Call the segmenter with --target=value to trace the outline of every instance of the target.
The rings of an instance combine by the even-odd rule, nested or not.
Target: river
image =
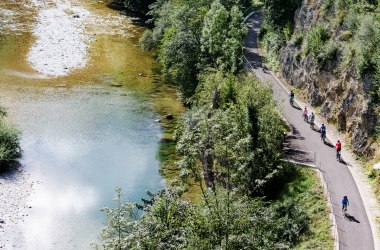
[[[102,207],[115,205],[113,199],[115,186],[121,187],[125,198],[138,202],[148,189],[153,192],[166,185],[159,172],[160,154],[167,138],[165,128],[157,120],[168,114],[179,114],[183,109],[174,88],[163,83],[150,53],[142,52],[138,46],[138,39],[145,29],[133,24],[131,19],[107,7],[104,2],[76,1],[69,7],[64,7],[64,17],[48,12],[62,1],[54,1],[41,7],[35,4],[40,1],[22,2],[8,0],[0,4],[1,29],[0,40],[0,104],[7,108],[10,120],[16,124],[22,132],[21,146],[23,151],[20,169],[0,179],[1,194],[0,217],[6,221],[0,233],[0,246],[7,249],[91,249],[91,242],[96,241],[106,216],[99,211]],[[38,37],[38,29],[50,29],[43,23],[46,19],[54,30],[59,29],[52,24],[55,19],[64,26],[67,18],[81,19],[82,32],[53,36]],[[53,37],[53,43],[65,43],[58,58],[54,50],[49,51],[49,37]],[[84,37],[79,45],[71,35]],[[79,10],[80,15],[75,17],[78,7],[86,11],[84,15]]]

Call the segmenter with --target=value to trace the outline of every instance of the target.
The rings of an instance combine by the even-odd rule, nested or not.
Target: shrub
[[[151,50],[155,47],[155,43],[153,39],[153,32],[150,30],[146,30],[143,34],[139,41],[140,44],[143,50]]]
[[[280,67],[280,64],[278,58],[277,59],[278,52],[282,47],[285,43],[285,40],[284,33],[277,30],[274,30],[267,32],[262,41],[263,46],[265,53],[265,57],[264,59],[266,64],[274,71],[278,71]]]
[[[351,7],[346,16],[344,22],[344,24],[350,32],[355,33],[358,28],[359,25],[360,15],[352,8]]]
[[[324,62],[326,61],[335,59],[336,57],[337,52],[338,48],[337,44],[332,40],[328,40],[330,41],[325,44],[324,44],[320,51],[318,55],[318,59],[320,62]]]
[[[356,57],[356,63],[357,73],[360,75],[367,74],[365,73],[373,74],[377,66],[378,61],[376,58],[377,53],[379,52],[380,36],[380,30],[378,26],[376,21],[373,17],[369,16],[365,16],[362,20],[358,29],[354,37],[354,45]]]
[[[0,162],[6,163],[15,160],[21,156],[21,153],[19,143],[20,137],[20,133],[17,128],[9,124],[2,118],[0,118]]]
[[[294,54],[294,59],[297,61],[301,59],[301,52],[300,51],[296,51]]]
[[[352,32],[347,30],[348,31],[343,31],[340,37],[340,40],[345,41],[347,41],[352,38],[352,34],[353,36]]]
[[[298,34],[294,36],[293,43],[297,46],[298,46],[302,45],[303,39],[303,34]]]
[[[307,53],[305,54],[311,53],[316,59],[321,49],[329,38],[330,38],[330,35],[326,27],[327,26],[321,25],[323,24],[319,24],[315,26],[308,32],[306,39],[306,45]]]
[[[290,39],[292,35],[294,30],[294,26],[292,22],[288,21],[283,29],[284,35],[285,35],[286,41],[290,40]]]

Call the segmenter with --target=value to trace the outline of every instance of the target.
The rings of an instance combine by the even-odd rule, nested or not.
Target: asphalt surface
[[[260,12],[256,12],[248,19],[246,23],[249,30],[245,43],[244,53],[246,60],[246,68],[254,72],[260,80],[272,87],[274,96],[279,103],[279,107],[283,115],[293,129],[293,134],[287,138],[287,149],[290,156],[300,161],[311,162],[315,161],[320,168],[324,173],[330,197],[337,226],[339,245],[339,249],[371,250],[375,248],[371,229],[365,209],[359,192],[355,182],[348,168],[350,163],[340,162],[336,161],[336,152],[334,148],[335,142],[325,144],[321,141],[320,134],[317,127],[311,129],[309,124],[303,121],[302,116],[302,110],[299,108],[291,107],[289,103],[289,94],[268,70],[263,69],[262,61],[258,51],[257,34],[263,20],[263,16]],[[347,216],[344,216],[341,210],[341,200],[344,195],[347,195],[350,203],[348,207]],[[330,129],[327,126],[327,137]]]

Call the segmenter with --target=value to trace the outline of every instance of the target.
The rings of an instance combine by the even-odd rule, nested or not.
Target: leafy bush
[[[235,73],[242,69],[242,44],[247,32],[247,29],[243,22],[243,15],[237,6],[233,6],[229,12],[221,2],[217,0],[213,2],[210,9],[205,16],[201,39],[201,48],[204,55],[202,59],[203,63],[203,67],[209,67],[218,68],[224,71],[228,71]]]
[[[327,41],[330,37],[330,35],[325,25],[321,24],[318,24],[308,31],[306,38],[306,47],[307,51],[306,54],[311,53],[316,58],[318,58],[318,56],[321,50],[324,46]]]
[[[282,170],[280,159],[282,154],[280,145],[285,128],[276,110],[269,91],[247,77],[239,76],[235,78],[231,75],[224,78],[221,74],[210,74],[202,79],[202,83],[199,87],[196,101],[197,105],[185,115],[183,121],[176,134],[178,154],[183,158],[179,163],[183,178],[187,180],[196,180],[202,185],[201,176],[204,176],[207,187],[216,187],[218,183],[227,183],[227,172],[231,173],[230,186],[248,195],[262,194],[269,181],[277,174],[281,174]]]
[[[353,34],[352,33],[351,31],[343,31],[340,37],[340,40],[345,41],[347,41],[351,39]]]
[[[259,199],[250,199],[244,196],[240,196],[233,192],[228,192],[219,188],[215,193],[207,192],[203,201],[199,204],[194,205],[180,199],[180,194],[167,190],[162,190],[156,195],[151,195],[151,200],[144,200],[143,213],[136,221],[136,206],[128,201],[124,202],[119,194],[116,200],[119,205],[115,208],[105,210],[108,218],[106,225],[110,225],[102,233],[103,248],[112,249],[217,249],[289,249],[297,243],[301,234],[307,230],[307,217],[294,201],[285,201],[280,203],[272,202],[265,202]]]
[[[285,40],[284,33],[278,30],[273,30],[266,33],[262,40],[262,46],[264,49],[265,53],[265,57],[264,59],[266,64],[274,71],[278,71],[280,66],[280,64],[278,58],[278,53],[280,49],[284,46],[285,42]]]
[[[267,0],[265,1],[265,5],[264,14],[266,19],[275,27],[272,28],[283,28],[289,22],[293,23],[294,21],[294,16],[295,12],[302,2],[301,0]]]
[[[377,67],[378,61],[376,57],[380,50],[380,30],[379,26],[375,25],[376,21],[372,16],[365,16],[361,21],[360,25],[354,37],[354,45],[356,57],[355,59],[356,63],[357,71],[360,76],[366,73],[374,73]]]
[[[297,46],[298,46],[302,45],[303,39],[303,34],[298,34],[294,36],[293,43]]]
[[[146,30],[143,34],[143,35],[139,40],[139,42],[143,50],[147,50],[147,51],[151,50],[155,47],[155,43],[153,39],[153,32],[150,30]]]
[[[359,26],[360,18],[362,18],[358,14],[354,8],[350,8],[347,15],[346,16],[344,22],[344,24],[350,32],[355,33]]]
[[[149,9],[149,5],[151,5],[156,0],[124,0],[124,4],[126,8],[130,11],[135,12],[142,15],[146,15],[148,13]]]
[[[0,116],[0,165],[3,163],[8,163],[15,160],[21,156],[21,152],[19,143],[20,139],[20,133],[14,126],[9,124],[5,121],[3,117]]]
[[[321,49],[318,55],[318,60],[321,62],[326,62],[326,61],[335,59],[337,54],[338,48],[337,44],[332,40],[329,40],[329,42],[325,43]]]

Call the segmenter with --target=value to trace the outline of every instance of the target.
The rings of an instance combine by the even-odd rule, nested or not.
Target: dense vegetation
[[[175,135],[177,156],[180,160],[177,164],[181,174],[178,179],[156,194],[148,193],[149,197],[140,205],[127,201],[123,202],[121,190],[117,189],[116,208],[104,208],[107,217],[106,226],[102,233],[103,248],[108,249],[287,249],[295,247],[306,233],[314,234],[308,229],[312,212],[298,203],[301,199],[323,199],[323,192],[315,193],[304,193],[292,190],[289,196],[280,193],[289,181],[297,177],[298,170],[282,161],[281,145],[285,126],[275,106],[270,89],[264,87],[257,81],[242,73],[242,47],[246,32],[242,14],[251,3],[241,0],[158,0],[149,7],[155,29],[146,31],[140,41],[143,49],[156,49],[166,77],[177,84],[189,108],[179,123]],[[181,198],[182,194],[195,185],[200,188],[201,196],[197,202],[188,202]],[[329,233],[321,237],[329,247]],[[317,215],[325,214],[325,202]],[[317,246],[311,242],[309,246]]]
[[[297,244],[300,235],[307,230],[307,216],[293,199],[280,201],[272,200],[287,180],[294,168],[281,163],[281,140],[284,126],[271,98],[271,92],[247,76],[217,73],[213,72],[202,76],[198,87],[193,106],[185,115],[176,135],[178,154],[183,157],[179,164],[181,171],[181,177],[173,186],[171,190],[164,190],[152,196],[141,207],[129,202],[123,203],[115,209],[105,209],[108,217],[107,227],[102,234],[105,248],[124,249],[240,249],[270,249],[289,248]],[[182,200],[179,195],[194,182],[198,184],[203,193],[199,203],[193,204]],[[138,207],[145,212],[139,217]]]
[[[202,0],[198,1],[194,0],[181,0],[175,1],[159,0],[151,6],[150,14],[155,27],[152,31],[149,30],[145,32],[141,39],[141,44],[143,48],[148,50],[156,47],[159,51],[159,59],[163,66],[163,71],[167,78],[178,85],[185,99],[191,97],[195,92],[198,82],[198,75],[203,71],[209,68],[219,69],[223,72],[229,72],[238,73],[242,68],[242,42],[246,33],[246,28],[242,22],[244,6],[248,4],[245,0],[220,0],[222,1]]]
[[[3,167],[6,166],[13,161],[20,157],[21,153],[19,145],[19,132],[16,128],[5,121],[6,112],[5,111],[1,106],[0,109],[0,170],[3,170]]]
[[[267,0],[265,11],[265,22],[261,31],[262,40],[266,54],[266,60],[269,66],[275,70],[279,70],[279,62],[278,57],[280,49],[284,46],[286,42],[291,42],[295,45],[300,47],[300,52],[294,56],[298,60],[306,57],[310,54],[319,63],[322,70],[328,61],[333,61],[338,64],[339,70],[349,72],[358,78],[369,80],[371,84],[373,97],[375,102],[380,102],[380,94],[379,90],[380,84],[380,3],[376,0],[330,0],[322,1],[315,12],[322,16],[319,24],[302,33],[293,31],[294,23],[293,23],[295,11],[301,4],[301,0],[288,0],[284,1],[276,0]],[[276,10],[284,10],[279,12]]]

